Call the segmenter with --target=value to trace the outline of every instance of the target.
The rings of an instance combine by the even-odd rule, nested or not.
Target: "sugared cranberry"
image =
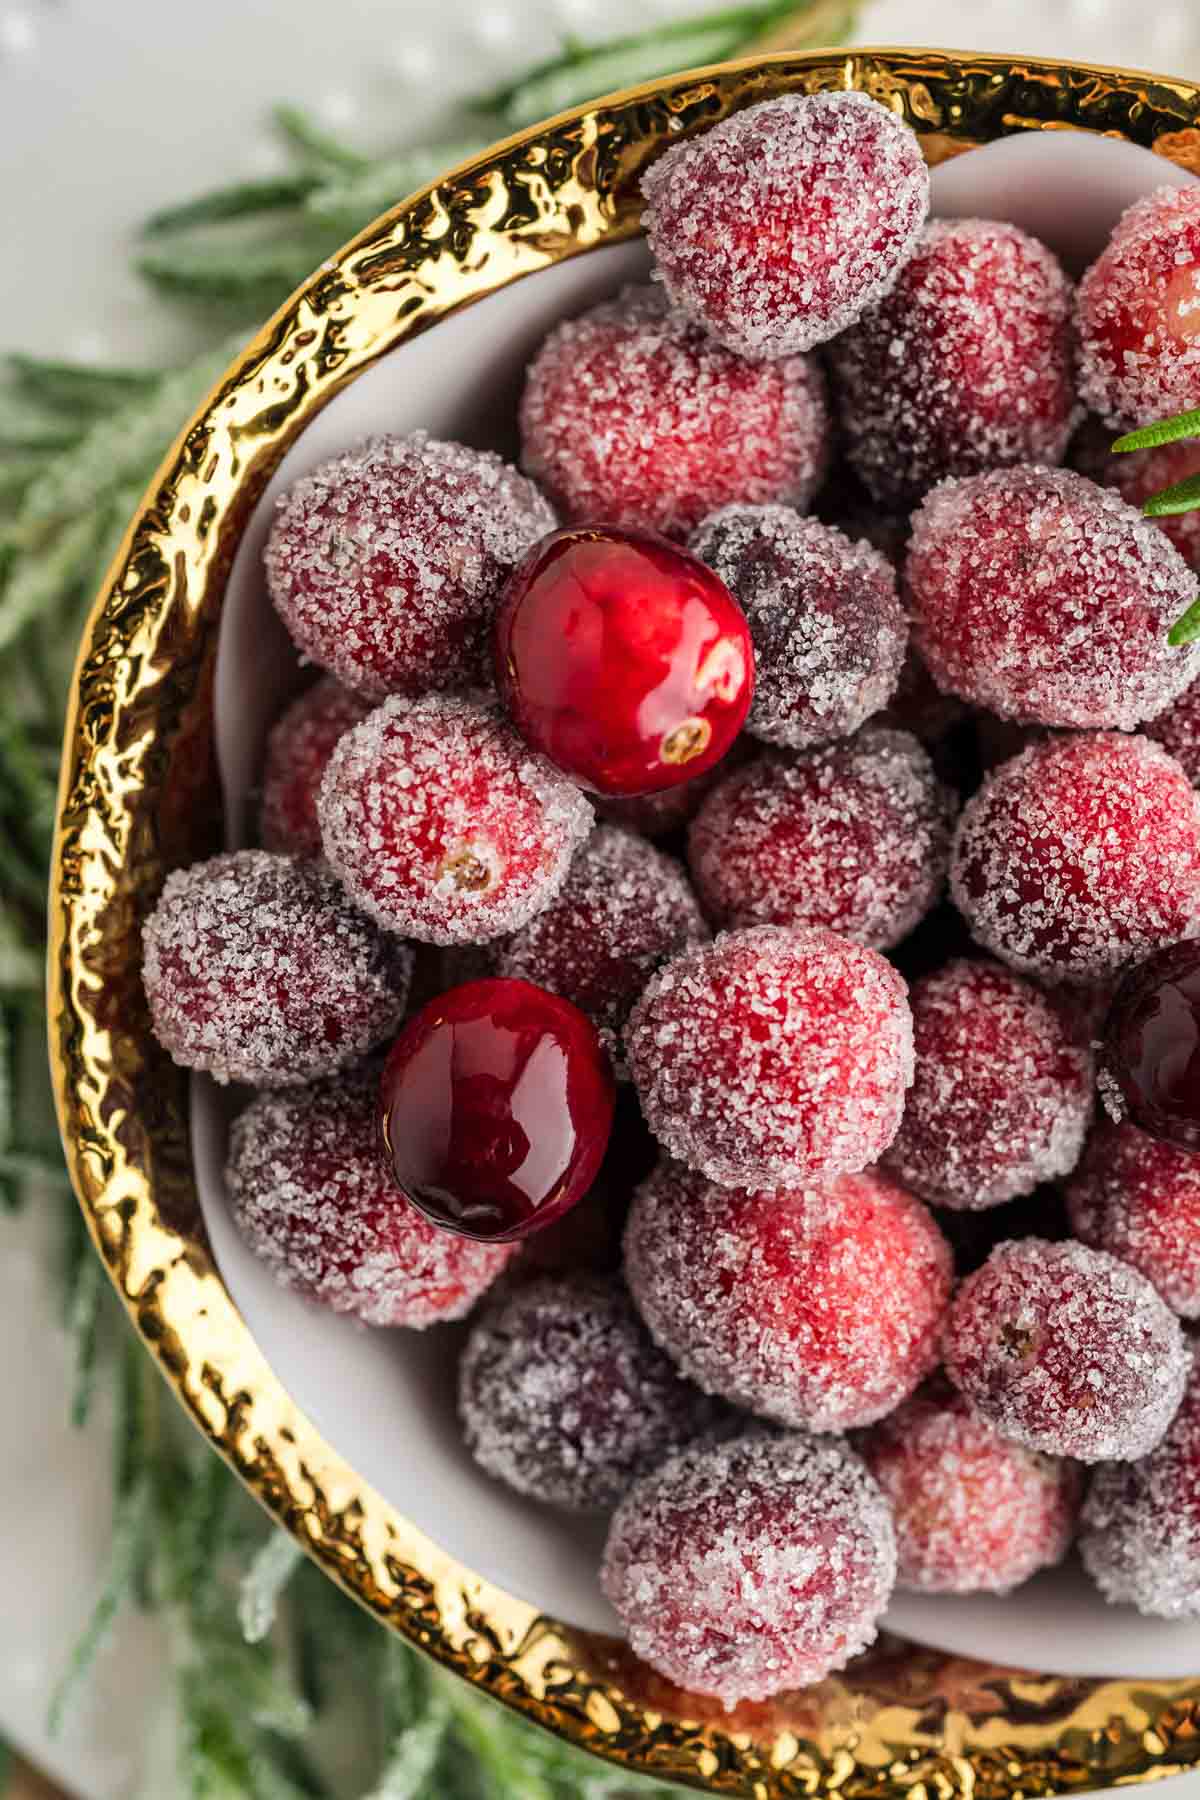
[[[265,556],[271,598],[297,645],[310,659],[367,698],[469,688],[486,680],[488,630],[504,581],[529,548],[556,524],[552,508],[533,484],[494,454],[436,440],[419,431],[408,437],[376,437],[303,477],[281,498]]]
[[[973,1408],[1005,1437],[1028,1448],[1087,1462],[1135,1460],[1147,1454],[1162,1438],[1180,1402],[1190,1362],[1182,1327],[1148,1281],[1125,1263],[1078,1243],[1051,1244],[1032,1238],[1000,1245],[980,1269],[963,1282],[951,1307],[942,1345],[948,1375]]]
[[[459,1368],[458,1405],[467,1445],[484,1469],[519,1492],[574,1511],[613,1507],[634,1481],[715,1422],[717,1406],[682,1377],[651,1340],[618,1278],[579,1274],[537,1278],[490,1303],[472,1325]]]
[[[1179,764],[1193,786],[1200,786],[1200,678],[1190,684],[1170,706],[1142,728],[1145,735],[1161,745]],[[1200,519],[1200,510],[1194,516]]]
[[[609,1139],[614,1107],[613,1077],[594,1026],[572,1004],[520,980],[485,980],[462,985],[426,1005],[405,1027],[389,1052],[379,1087],[384,1148],[399,1188],[436,1223],[465,1235],[494,1242],[520,1238],[567,1212],[587,1191],[599,1169]]]
[[[1200,474],[1200,442],[1190,439],[1139,452],[1112,453],[1113,431],[1093,420],[1080,432],[1071,449],[1071,461],[1085,476],[1115,490],[1129,503],[1140,510],[1148,499],[1165,489]],[[1200,509],[1153,519],[1153,524],[1168,537],[1193,570],[1200,570]]]
[[[1186,1151],[1200,1152],[1200,945],[1187,941],[1166,946],[1126,972],[1115,990],[1104,1026],[1100,1081],[1106,1102],[1117,1116],[1128,1117],[1137,1128]]]
[[[805,508],[822,479],[828,461],[830,434],[824,374],[815,360],[796,355],[774,364],[753,363],[724,348],[667,301],[660,286],[635,287],[556,327],[530,363],[520,413],[523,467],[549,491],[569,524],[596,521],[683,537],[707,513],[732,500],[783,501]]]
[[[372,1064],[320,1083],[257,1097],[233,1124],[225,1181],[235,1222],[248,1245],[282,1284],[308,1299],[373,1325],[419,1328],[464,1316],[510,1260],[515,1246],[484,1244],[440,1230],[397,1191],[379,1148],[377,1125],[377,1067]]]
[[[571,1210],[521,1242],[520,1272],[551,1274],[583,1273],[614,1274],[621,1268],[623,1232],[635,1189],[654,1167],[660,1152],[644,1121],[632,1086],[627,1081],[618,1087],[609,1144],[598,1174],[584,1197]]]
[[[1080,1471],[1068,1461],[1045,1456],[1008,1441],[950,1390],[935,1383],[858,1439],[859,1451],[892,1507],[897,1539],[897,1586],[932,1593],[1008,1592],[1042,1568],[1059,1564],[1072,1542],[1081,1490]]]
[[[910,639],[893,695],[877,722],[909,732],[928,747],[940,745],[950,731],[968,717],[968,708],[953,695],[943,693],[936,685],[923,658]]]
[[[869,727],[852,740],[792,757],[775,754],[763,757],[720,782],[704,803],[689,831],[689,860],[698,891],[709,915],[722,926],[818,924],[879,950],[891,947],[908,934],[934,903],[945,882],[952,822],[951,797],[937,780],[926,751],[908,734]]]
[[[266,850],[314,858],[321,854],[321,840],[316,808],[317,796],[328,760],[342,735],[366,716],[371,706],[330,677],[324,677],[292,703],[273,728],[268,740],[263,772],[259,835]]]
[[[751,1432],[724,1444],[689,1446],[633,1486],[613,1517],[600,1578],[638,1656],[682,1688],[718,1696],[727,1706],[816,1682],[870,1645],[895,1577],[895,1542],[889,1507],[860,1460],[837,1440]]]
[[[1053,738],[1033,745],[995,771],[963,810],[951,861],[951,892],[977,940],[1017,969],[1055,981],[1102,982],[1135,957],[1200,932],[1200,801],[1181,770],[1160,747],[1143,737],[1100,733]]]
[[[318,862],[247,850],[212,858],[170,875],[143,931],[143,980],[154,1032],[176,1062],[215,1076],[267,1088],[305,1082],[351,1063],[392,1032],[403,1016],[412,969],[412,952],[351,908],[331,872]]]
[[[1116,1125],[1104,1119],[1094,1129],[1083,1158],[1065,1191],[1073,1230],[1082,1241],[1125,1260],[1148,1279],[1172,1309],[1187,1319],[1200,1319],[1200,1155],[1160,1141],[1128,1124]]]
[[[625,1036],[627,1054],[647,1123],[672,1156],[724,1186],[754,1188],[823,1181],[865,1168],[878,1159],[896,1134],[913,1070],[911,1021],[904,982],[880,955],[822,928],[762,926],[722,935],[714,944],[685,951],[658,971],[632,1013]]]
[[[917,1069],[900,1129],[884,1160],[893,1173],[931,1204],[978,1211],[1008,1201],[1071,1171],[1080,1153],[1092,1108],[1093,1063],[1081,1034],[1061,1006],[1014,972],[985,961],[956,961],[917,982],[910,993]]]
[[[1119,495],[1070,470],[1020,467],[944,483],[929,496],[915,517],[906,577],[917,645],[939,686],[1005,718],[1044,725],[1131,729],[1160,712],[1200,673],[1200,644],[1172,648],[1166,634],[1195,596],[1196,579],[1172,544]]]
[[[1191,186],[1164,188],[1134,203],[1121,218],[1106,249],[1080,280],[1076,319],[1079,354],[1079,382],[1084,400],[1113,428],[1130,429],[1200,406],[1200,190]]]
[[[703,776],[651,794],[636,796],[596,796],[594,802],[597,815],[607,822],[634,832],[652,841],[671,836],[687,825],[714,784],[739,760],[739,746],[749,741],[743,736],[732,748],[725,759]]]
[[[754,656],[745,618],[723,583],[698,559],[648,532],[599,528],[558,531],[537,547],[513,576],[495,622],[496,679],[510,714],[527,741],[584,787],[609,796],[651,793],[702,774],[725,755],[744,724],[754,688]]]
[[[875,499],[891,505],[914,502],[939,480],[1019,463],[1059,464],[1067,447],[1075,409],[1070,333],[1071,287],[1052,252],[1012,225],[978,220],[940,220],[929,225],[890,294],[873,306],[830,347],[846,456]]]
[[[890,1411],[929,1374],[938,1359],[938,1335],[953,1284],[950,1249],[924,1206],[878,1172],[841,1177],[818,1189],[780,1188],[757,1192],[718,1186],[666,1160],[636,1194],[625,1234],[625,1271],[635,1301],[656,1341],[699,1386],[755,1413],[792,1426],[835,1432],[872,1422]]]
[[[894,113],[859,92],[832,91],[811,95],[785,95],[743,110],[663,154],[643,176],[648,239],[663,281],[672,298],[722,342],[748,356],[771,358],[808,350],[845,330],[872,303],[890,290],[915,244],[928,210],[929,177],[916,136]]]
[[[907,640],[907,623],[897,594],[895,574],[887,559],[865,542],[853,543],[833,527],[802,517],[789,507],[732,505],[706,519],[691,540],[691,550],[715,571],[744,609],[754,647],[757,681],[746,729],[766,742],[797,749],[847,736],[888,702],[897,685]]]
[[[331,756],[317,801],[325,856],[356,904],[387,927],[423,942],[445,945],[478,943],[519,928],[552,899],[564,882],[573,854],[592,826],[592,811],[575,786],[523,743],[493,706],[465,698],[432,695],[414,702],[395,696],[342,737]]]

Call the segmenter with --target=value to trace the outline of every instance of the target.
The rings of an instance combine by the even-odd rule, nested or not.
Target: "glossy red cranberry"
[[[1128,1118],[1141,1130],[1188,1150],[1200,1152],[1200,942],[1184,941],[1159,950],[1125,974],[1114,995],[1104,1028],[1103,1077],[1115,1085]]]
[[[519,1239],[561,1217],[586,1193],[598,1170],[609,1139],[615,1099],[613,1076],[594,1026],[575,1006],[523,980],[493,979],[465,983],[431,1001],[407,1024],[390,1051],[381,1077],[380,1100],[384,1148],[398,1186],[433,1221],[463,1235],[495,1243]]]
[[[753,652],[746,618],[723,582],[697,558],[647,531],[597,527],[562,530],[544,538],[512,576],[497,616],[495,634],[496,681],[512,717],[525,739],[583,787],[603,795],[628,796],[661,791],[705,773],[728,751],[746,718],[753,692]]]

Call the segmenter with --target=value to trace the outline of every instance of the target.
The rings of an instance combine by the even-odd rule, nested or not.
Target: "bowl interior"
[[[201,1077],[192,1083],[192,1135],[200,1203],[218,1267],[257,1344],[294,1400],[333,1447],[400,1512],[457,1560],[558,1619],[603,1632],[617,1624],[595,1581],[605,1521],[574,1518],[515,1496],[477,1469],[461,1444],[454,1411],[454,1366],[462,1328],[440,1327],[424,1333],[367,1329],[311,1306],[279,1288],[241,1243],[230,1219],[222,1173],[228,1126],[240,1098]],[[371,432],[420,428],[512,455],[522,370],[552,324],[647,274],[646,248],[634,243],[597,249],[501,289],[379,360],[328,405],[286,455],[248,525],[231,571],[222,620],[214,706],[228,845],[254,841],[254,790],[266,731],[300,676],[297,659],[267,600],[260,564],[275,497],[301,474]],[[1053,1673],[1086,1676],[1190,1677],[1200,1665],[1200,1625],[1146,1620],[1103,1603],[1079,1570],[1069,1564],[1004,1599],[897,1596],[886,1623],[898,1633],[950,1651]],[[934,208],[941,216],[1006,218],[1045,239],[1075,273],[1096,253],[1124,207],[1145,192],[1193,179],[1144,149],[1086,134],[1034,132],[966,153],[934,172]]]

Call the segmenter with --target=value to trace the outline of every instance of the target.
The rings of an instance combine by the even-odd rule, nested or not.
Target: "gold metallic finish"
[[[985,56],[866,49],[757,59],[649,84],[561,117],[502,144],[401,204],[320,269],[250,344],[175,443],[131,526],[86,628],[66,732],[51,905],[49,996],[53,1076],[70,1169],[88,1225],[122,1298],[182,1404],[255,1493],[332,1576],[393,1627],[465,1679],[574,1742],[622,1764],[718,1793],[772,1800],[838,1792],[853,1800],[1051,1793],[1146,1779],[1200,1762],[1200,1681],[1070,1680],[999,1668],[889,1640],[824,1685],[730,1713],[669,1687],[618,1643],[575,1632],[458,1566],[389,1506],[321,1439],[266,1363],[221,1282],[200,1228],[186,1133],[184,1081],[151,1038],[140,981],[140,924],[169,869],[210,852],[218,842],[211,719],[214,654],[226,570],[253,505],[285,450],[337,390],[402,341],[510,281],[639,230],[638,174],[663,147],[749,103],[780,92],[859,87],[912,121],[932,162],[1012,132],[1075,128],[1129,139],[1189,168],[1200,168],[1200,90],[1192,84],[1133,73]]]

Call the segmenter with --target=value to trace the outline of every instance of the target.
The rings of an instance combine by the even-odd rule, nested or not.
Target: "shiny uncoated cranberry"
[[[611,797],[659,792],[702,774],[724,756],[744,724],[753,694],[753,650],[745,616],[724,583],[696,557],[647,531],[598,526],[557,531],[541,541],[512,575],[497,615],[494,642],[497,682],[506,706],[525,739],[583,787]]]
[[[398,1186],[432,1221],[462,1235],[496,1243],[525,1237],[564,1215],[586,1193],[597,1173],[609,1139],[615,1100],[614,1078],[594,1026],[574,1005],[520,979],[488,979],[463,984],[434,999],[409,1021],[389,1052],[381,1077],[380,1104],[383,1146]]]
[[[1105,1022],[1101,1072],[1117,1087],[1131,1123],[1147,1133],[1185,1149],[1200,1152],[1200,941],[1184,941],[1158,951],[1125,973],[1115,993]]]

